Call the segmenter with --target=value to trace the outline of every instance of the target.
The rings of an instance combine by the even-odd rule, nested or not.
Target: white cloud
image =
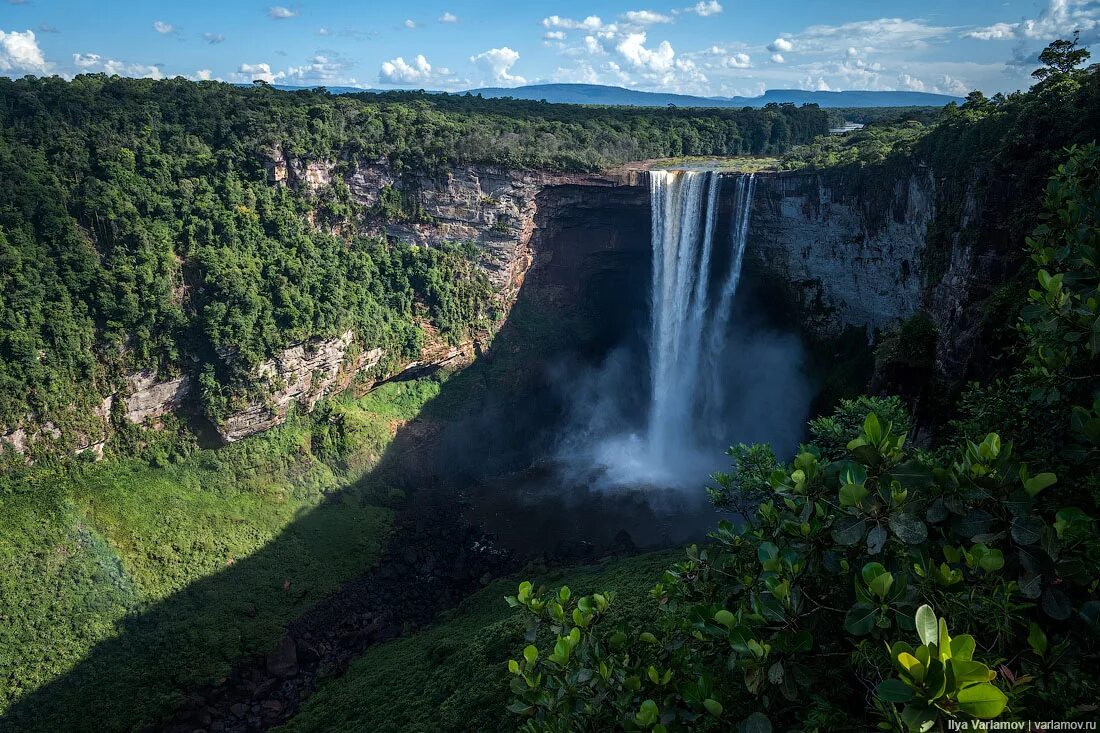
[[[449,12],[445,12],[438,18],[438,22],[443,23],[457,23],[459,20],[457,16]]]
[[[34,32],[30,30],[22,32],[15,31],[7,32],[0,30],[0,71],[11,71],[16,70],[29,73],[46,74],[51,66],[46,61],[39,46]]]
[[[705,17],[721,13],[723,9],[722,5],[716,0],[711,0],[707,1],[701,0],[686,12],[691,12],[703,17]]]
[[[978,29],[967,33],[967,37],[982,40],[1009,40],[1016,37],[1016,29],[1019,24],[1012,24],[1000,22],[987,27]]]
[[[641,10],[639,11],[628,11],[621,17],[625,22],[634,25],[639,25],[643,26],[647,25],[671,23],[672,19],[670,16],[661,14],[650,10]]]
[[[1093,0],[1048,0],[1047,5],[1036,18],[1022,20],[1015,23],[1000,22],[968,32],[967,37],[980,40],[1009,40],[1019,38],[1040,41],[1049,41],[1061,37],[1069,37],[1075,31],[1080,31],[1090,43],[1100,39],[1096,34],[1100,33],[1100,4]]]
[[[898,76],[898,84],[903,90],[914,91],[920,91],[922,92],[926,90],[926,84],[921,80],[906,73],[903,73]]]
[[[780,53],[772,53],[770,58],[774,63],[779,64],[785,64],[785,57]]]
[[[846,53],[849,58],[857,58],[860,54],[859,50],[855,46],[851,46],[847,49]]]
[[[321,27],[316,31],[316,35],[323,36],[327,36],[331,35],[330,29],[326,27]]]
[[[242,63],[238,70],[238,76],[247,81],[264,81],[270,84],[282,79],[287,75],[284,71],[273,72],[269,64],[265,63],[250,64]]]
[[[272,6],[268,8],[268,17],[272,19],[287,19],[295,17],[298,15],[298,11],[282,6]]]
[[[100,54],[88,53],[90,54],[73,53],[73,61],[75,66],[82,69],[90,68],[100,64],[102,60]]]
[[[920,20],[896,18],[881,18],[870,20],[852,22],[834,26],[820,25],[812,26],[797,34],[791,39],[803,53],[830,52],[844,52],[850,47],[892,50],[925,48],[929,43],[949,40],[957,36],[958,28],[930,25]]]
[[[153,27],[156,32],[163,35],[172,34],[175,30],[174,26],[161,20],[158,20],[153,23]]]
[[[510,68],[520,59],[520,54],[511,48],[505,46],[500,48],[494,48],[470,57],[470,61],[492,75],[493,80],[499,83],[522,85],[527,81],[521,76],[510,74]]]
[[[563,41],[566,37],[565,32],[561,31],[548,31],[543,35],[543,39],[547,41]]]
[[[751,65],[751,59],[749,55],[745,53],[736,53],[725,57],[722,61],[722,65],[728,68],[749,68]]]
[[[413,29],[417,27],[417,23],[411,19],[407,19],[403,22],[403,26],[408,29]]]
[[[554,15],[542,19],[542,25],[549,29],[582,30],[593,31],[603,29],[605,27],[600,17],[593,15],[579,21]]]
[[[200,69],[196,71],[195,76],[198,80],[203,81],[210,80],[212,77],[212,71],[209,69]]]
[[[600,56],[608,54],[597,37],[589,35],[584,38],[584,46],[587,53],[592,56]]]
[[[675,55],[674,50],[668,41],[662,41],[656,49],[650,49],[645,46],[648,35],[643,31],[626,34],[616,47],[617,51],[635,68],[661,73],[667,72],[673,68]]]
[[[160,79],[164,78],[163,72],[159,66],[128,62],[120,60],[105,58],[95,53],[74,53],[72,57],[74,66],[83,71],[101,71],[110,75],[117,75],[126,77]]]
[[[768,44],[767,49],[774,53],[786,53],[792,51],[795,45],[790,40],[780,37],[774,40],[771,44]]]
[[[203,39],[208,43],[213,45],[222,43],[225,39],[225,36],[219,33],[207,32],[202,34]]]
[[[419,54],[409,63],[401,56],[382,63],[378,78],[381,83],[396,85],[423,85],[429,82],[436,84],[445,84],[451,81],[451,71],[444,67],[435,68],[431,65],[423,54]]]

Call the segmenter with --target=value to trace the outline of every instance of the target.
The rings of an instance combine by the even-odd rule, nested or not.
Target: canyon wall
[[[886,203],[885,209],[874,207],[848,177],[834,171],[777,173],[758,176],[746,251],[746,272],[750,276],[763,279],[783,292],[785,300],[796,307],[804,327],[821,336],[836,336],[852,325],[866,330],[870,337],[914,313],[922,303],[922,264],[928,227],[934,217],[934,180],[926,169],[897,177],[879,199]]]
[[[980,291],[1008,270],[1003,259],[989,258],[987,239],[997,240],[996,220],[984,214],[977,180],[963,191],[944,191],[928,167],[913,163],[901,170],[838,169],[758,174],[746,255],[746,275],[773,288],[809,333],[831,338],[854,326],[865,331],[870,339],[921,309],[929,313],[940,330],[940,371],[958,376],[965,373],[978,332],[976,309]],[[513,170],[484,165],[458,166],[433,175],[400,175],[382,162],[298,160],[274,149],[265,163],[270,184],[316,194],[341,180],[364,215],[337,228],[339,233],[380,235],[429,247],[446,241],[472,242],[506,315],[537,255],[547,274],[539,300],[552,312],[578,297],[597,298],[586,311],[609,332],[632,317],[627,311],[643,310],[649,253],[648,186],[646,173],[639,169],[576,175]],[[331,338],[307,340],[273,355],[255,370],[256,398],[237,408],[216,427],[223,441],[233,441],[281,423],[295,404],[309,411],[323,396],[347,387],[359,374],[380,380],[395,375],[377,373],[385,353],[350,331]],[[67,446],[101,455],[113,414],[135,424],[157,427],[165,414],[187,408],[197,395],[196,375],[158,376],[150,371],[127,375],[94,411],[103,427],[68,437]],[[57,440],[61,431],[54,425],[36,425],[32,415],[21,425],[0,427],[0,442],[22,454],[35,440]],[[386,221],[377,204],[388,186],[419,210],[419,216]],[[473,356],[472,343],[453,349],[430,343],[420,359],[397,370]],[[724,176],[722,203],[727,230],[732,196],[732,175]],[[944,233],[929,252],[932,229]]]

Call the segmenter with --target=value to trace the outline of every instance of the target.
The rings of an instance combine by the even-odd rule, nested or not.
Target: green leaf
[[[566,603],[569,599],[571,595],[570,587],[566,586],[562,586],[559,592],[559,599],[562,604]]]
[[[869,604],[857,603],[848,611],[845,617],[844,624],[845,629],[851,634],[855,636],[864,636],[870,633],[875,627],[875,616],[877,608]]]
[[[1013,539],[1020,545],[1030,545],[1039,541],[1042,533],[1043,524],[1042,520],[1034,516],[1018,516],[1013,518],[1010,531]]]
[[[919,607],[915,615],[915,622],[917,633],[923,645],[930,646],[938,643],[938,621],[932,608],[926,604]]]
[[[519,666],[517,661],[510,659],[508,662],[508,669],[511,674],[519,674]]]
[[[901,716],[902,720],[910,731],[916,731],[919,733],[924,733],[933,727],[938,716],[936,708],[913,704],[907,704],[903,710]]]
[[[538,649],[533,645],[527,645],[524,650],[523,655],[528,664],[529,665],[534,664],[539,655]]]
[[[906,544],[921,544],[927,539],[927,528],[923,521],[911,514],[903,512],[896,512],[889,517],[889,525],[892,531]]]
[[[658,644],[658,639],[652,633],[648,632],[643,632],[639,635],[639,639],[643,642],[651,644]]]
[[[1066,594],[1057,588],[1049,587],[1042,593],[1041,606],[1047,615],[1056,620],[1063,621],[1069,618],[1072,612],[1072,605],[1070,600]]]
[[[1044,632],[1036,623],[1032,622],[1029,627],[1028,642],[1031,647],[1040,657],[1044,656],[1048,647],[1047,639]]]
[[[736,622],[736,618],[732,613],[725,609],[721,609],[714,614],[714,619],[715,621],[728,629],[732,628]]]
[[[857,506],[869,495],[869,491],[861,484],[844,484],[839,491],[839,502],[842,507],[853,507]]]
[[[997,688],[988,682],[961,689],[957,695],[958,709],[976,718],[988,719],[997,717],[1004,709],[1007,703],[1007,697]]]
[[[742,721],[739,727],[740,733],[772,733],[773,729],[772,725],[767,716],[759,712],[755,712]]]
[[[1041,491],[1056,483],[1057,479],[1054,473],[1045,472],[1039,474],[1024,481],[1024,488],[1028,495],[1033,498]]]
[[[913,698],[913,690],[901,680],[896,679],[886,679],[879,684],[876,691],[879,698],[887,702],[896,703],[901,703],[910,702]]]
[[[963,661],[971,661],[976,645],[974,638],[968,634],[964,634],[952,638],[950,644],[952,659]]]
[[[854,545],[860,541],[866,531],[866,521],[857,517],[844,516],[837,519],[832,529],[831,533],[834,540],[839,544],[846,546]]]
[[[707,698],[703,701],[703,705],[710,714],[715,717],[721,717],[723,710],[723,706],[717,701],[711,698]]]

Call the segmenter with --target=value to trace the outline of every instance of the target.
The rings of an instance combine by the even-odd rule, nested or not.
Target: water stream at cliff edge
[[[650,171],[649,175],[652,224],[652,272],[648,350],[648,400],[643,424],[625,428],[621,416],[628,411],[616,403],[626,391],[615,389],[614,358],[605,365],[601,393],[577,410],[581,426],[576,430],[579,440],[569,440],[563,453],[570,464],[584,466],[587,482],[606,488],[699,486],[707,474],[723,465],[723,451],[733,437],[728,432],[727,363],[735,297],[740,281],[755,183],[753,174],[738,176],[733,183],[732,219],[728,241],[717,241],[720,177],[716,171]]]

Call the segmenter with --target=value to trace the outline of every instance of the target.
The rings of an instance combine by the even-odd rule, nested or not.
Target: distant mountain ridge
[[[761,107],[770,103],[817,104],[824,108],[857,107],[941,106],[953,102],[962,102],[961,98],[949,95],[908,91],[815,91],[784,89],[768,90],[758,97],[709,97],[641,91],[612,86],[581,84],[541,84],[509,88],[486,88],[469,90],[473,93],[492,98],[508,97],[557,103],[648,106],[723,107]]]
[[[487,98],[510,98],[554,103],[623,106],[664,107],[670,105],[685,107],[762,107],[770,103],[817,104],[824,108],[892,107],[925,106],[941,107],[951,102],[962,102],[962,98],[949,95],[909,91],[816,91],[785,89],[768,90],[758,97],[706,97],[690,95],[642,91],[614,86],[569,83],[565,84],[538,84],[507,88],[493,87],[472,89],[458,94],[478,94]],[[328,91],[335,94],[362,93],[380,93],[399,90],[368,89],[349,87],[327,87]],[[304,88],[284,85],[274,85],[279,89],[291,91]]]

